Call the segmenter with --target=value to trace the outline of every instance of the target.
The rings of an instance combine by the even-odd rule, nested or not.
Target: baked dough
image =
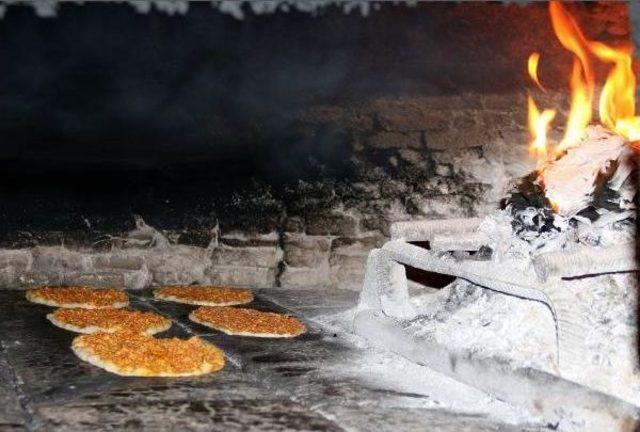
[[[89,334],[97,332],[106,332],[111,333],[122,330],[129,330],[141,333],[149,336],[166,330],[170,328],[172,323],[171,320],[153,312],[136,311],[124,309],[76,309],[60,308],[46,316],[55,325],[64,329],[79,333]]]
[[[218,286],[167,286],[154,290],[154,298],[181,303],[204,306],[227,306],[245,304],[253,301],[253,295],[250,290]]]
[[[100,309],[105,308],[119,308],[128,306],[129,302],[128,296],[123,290],[111,289],[98,289],[81,286],[57,287],[52,287],[46,286],[26,291],[26,296],[27,300],[36,303],[52,306],[67,308]]]
[[[124,376],[157,377],[177,377],[201,375],[217,371],[223,368],[225,362],[223,352],[218,348],[195,337],[186,340],[174,338],[164,339],[147,336],[131,331],[122,331],[114,333],[99,333],[77,336],[72,343],[72,349],[79,358],[96,366],[116,374]]]
[[[229,335],[247,336],[269,338],[288,338],[298,336],[306,331],[305,325],[296,318],[291,316],[269,312],[265,312],[244,308],[222,307],[200,307],[190,313],[189,318],[193,321],[200,324],[223,332]]]

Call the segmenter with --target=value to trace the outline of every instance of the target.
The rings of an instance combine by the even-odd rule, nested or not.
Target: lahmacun
[[[100,309],[105,308],[120,308],[128,306],[129,302],[128,296],[123,290],[111,289],[98,289],[81,286],[57,287],[52,287],[46,286],[26,291],[26,296],[27,300],[36,303],[52,306],[66,308]]]
[[[177,377],[201,375],[217,371],[223,368],[225,363],[223,352],[218,348],[195,337],[186,340],[174,338],[161,339],[130,331],[122,331],[114,333],[96,333],[78,336],[72,341],[72,349],[79,358],[105,370],[123,376],[158,377]]]
[[[123,330],[129,330],[141,333],[149,336],[166,330],[170,328],[172,324],[171,320],[153,312],[136,311],[124,309],[76,309],[60,308],[46,316],[55,325],[64,329],[79,333],[89,334],[97,332],[106,332],[111,333]]]
[[[253,295],[250,290],[218,286],[167,286],[154,290],[154,298],[187,304],[203,306],[227,306],[245,304],[253,301]]]
[[[223,332],[229,335],[247,336],[268,338],[293,337],[303,334],[306,330],[305,325],[296,318],[291,316],[269,312],[265,312],[244,308],[220,307],[200,307],[190,313],[189,317],[192,321]]]

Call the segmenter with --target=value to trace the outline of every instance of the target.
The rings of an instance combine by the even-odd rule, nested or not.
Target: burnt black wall
[[[570,60],[552,38],[537,36],[551,34],[544,5],[508,6],[497,4],[420,4],[416,7],[386,4],[366,18],[331,6],[315,16],[294,12],[248,17],[241,22],[204,4],[192,3],[186,16],[170,16],[160,13],[139,14],[126,5],[90,3],[83,6],[63,4],[56,19],[39,19],[28,7],[10,6],[0,25],[0,230],[4,236],[23,230],[88,230],[90,234],[126,229],[132,225],[131,213],[141,214],[150,224],[163,228],[208,227],[221,217],[232,226],[255,225],[263,215],[274,224],[288,203],[287,191],[300,180],[327,178],[334,182],[347,182],[358,175],[344,131],[331,124],[312,137],[296,133],[296,114],[308,106],[356,103],[380,95],[423,95],[512,92],[527,85],[522,68],[529,51],[545,49],[557,57],[541,74],[555,77],[556,69],[566,71]],[[564,85],[549,80],[549,87]]]
[[[206,5],[194,3],[186,16],[169,16],[161,13],[137,14],[131,7],[113,4],[63,5],[57,19],[39,19],[28,7],[11,7],[0,25],[0,135],[3,139],[0,157],[31,161],[99,163],[122,162],[143,166],[194,160],[251,158],[260,137],[287,134],[291,115],[302,107],[387,94],[437,94],[468,91],[503,92],[526,86],[526,77],[522,75],[523,58],[511,58],[514,31],[507,27],[512,14],[502,5],[484,5],[486,14],[472,7],[461,8],[453,4],[422,5],[413,7],[386,5],[366,19],[355,13],[346,16],[339,8],[329,7],[317,17],[296,12],[248,17],[241,22]],[[545,7],[529,7],[533,19],[545,15]],[[538,22],[544,30],[550,30],[546,19]],[[332,149],[317,149],[330,154]],[[257,163],[265,163],[262,154]]]

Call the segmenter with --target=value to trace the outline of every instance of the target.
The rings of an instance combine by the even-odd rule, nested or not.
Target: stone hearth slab
[[[174,327],[161,336],[186,336],[197,334],[223,348],[228,356],[228,365],[219,373],[201,377],[172,379],[119,377],[80,361],[69,348],[73,334],[53,326],[44,318],[50,308],[26,302],[23,291],[0,290],[0,343],[0,430],[129,430],[134,429],[255,431],[280,430],[331,431],[356,430],[417,430],[437,426],[439,430],[522,430],[524,426],[508,426],[490,416],[482,402],[470,407],[468,412],[461,414],[450,400],[457,391],[458,382],[450,381],[451,388],[438,393],[435,386],[416,393],[404,391],[367,375],[366,366],[369,354],[340,335],[323,330],[321,326],[305,319],[311,331],[299,338],[267,340],[254,338],[229,337],[188,321],[187,314],[193,307],[152,300],[149,291],[132,293],[132,307],[157,310],[175,320]],[[308,311],[347,309],[357,301],[350,293],[331,300],[324,290],[303,293],[280,290],[259,290],[253,308],[293,313],[280,305],[290,305],[304,320]],[[504,411],[510,409],[497,401],[492,403]],[[484,396],[480,393],[473,398],[482,401]],[[540,430],[535,425],[527,430]]]

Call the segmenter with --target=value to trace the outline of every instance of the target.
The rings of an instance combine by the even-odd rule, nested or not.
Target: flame
[[[591,119],[595,84],[594,76],[587,49],[587,41],[574,19],[569,14],[564,5],[553,0],[549,5],[549,10],[552,24],[555,34],[563,46],[574,54],[575,58],[570,79],[571,102],[564,136],[555,151],[557,155],[570,147],[577,145]]]
[[[621,118],[616,120],[616,126],[615,130],[621,135],[627,138],[631,143],[633,148],[640,149],[640,117],[635,116],[631,118]]]
[[[532,139],[529,147],[532,154],[538,157],[539,163],[539,168],[543,165],[547,157],[547,132],[551,122],[555,116],[556,110],[546,109],[540,113],[533,98],[529,95],[528,100],[528,125],[530,133]]]
[[[538,168],[542,168],[547,158],[548,153],[547,148],[547,133],[551,122],[556,114],[555,110],[545,109],[541,114],[533,98],[529,94],[528,99],[528,124],[531,140],[529,147],[530,153],[538,158]],[[528,72],[533,81],[537,84],[540,89],[544,90],[539,81],[537,71],[540,55],[539,53],[535,52],[530,55],[528,62]]]
[[[574,60],[570,81],[571,97],[570,109],[568,114],[565,132],[564,136],[554,151],[558,155],[568,149],[577,145],[584,134],[586,128],[591,120],[593,99],[593,88],[584,78],[584,69],[582,65],[578,60]]]
[[[550,19],[556,36],[565,49],[571,52],[574,58],[569,84],[571,94],[569,111],[563,139],[553,148],[553,155],[557,157],[566,150],[579,144],[592,117],[595,89],[595,80],[591,57],[613,65],[602,88],[598,104],[599,119],[604,126],[629,140],[634,148],[640,148],[640,117],[635,115],[636,95],[636,79],[633,69],[632,51],[630,47],[615,48],[601,42],[587,40],[574,19],[560,1],[550,1],[549,6]],[[547,133],[555,116],[555,110],[547,109],[540,113],[533,98],[528,96],[528,126],[531,139],[529,146],[532,154],[538,157],[538,171],[541,171],[549,160]],[[545,90],[538,78],[537,69],[540,57],[540,53],[534,52],[529,57],[527,66],[530,77],[540,89]]]
[[[640,140],[640,118],[635,116],[636,94],[636,79],[632,65],[632,50],[628,48],[613,48],[599,42],[590,42],[588,46],[593,54],[601,60],[613,64],[602,90],[599,102],[599,113],[601,124],[632,141]]]
[[[541,90],[546,91],[542,85],[539,80],[537,71],[540,55],[538,52],[533,52],[530,56],[528,60],[528,71],[529,75],[536,84]]]

